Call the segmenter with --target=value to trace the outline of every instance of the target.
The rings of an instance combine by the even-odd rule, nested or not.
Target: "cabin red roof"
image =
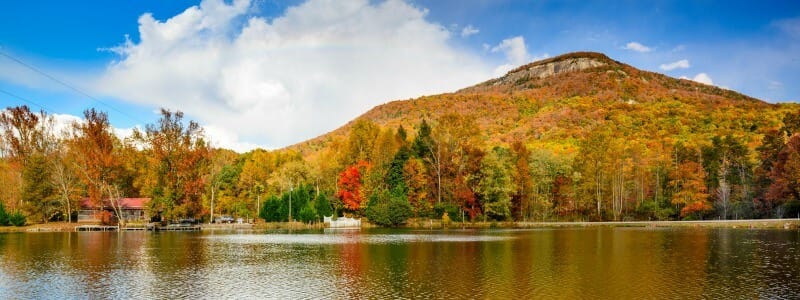
[[[126,209],[143,209],[152,198],[121,198],[119,201],[121,208]],[[93,204],[89,198],[85,198],[81,200],[81,208],[88,209],[99,208],[100,205]],[[110,201],[107,199],[102,200],[102,206],[111,207]]]

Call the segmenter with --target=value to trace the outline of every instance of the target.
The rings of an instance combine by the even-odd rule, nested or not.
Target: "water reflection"
[[[22,233],[0,234],[0,298],[387,298],[603,298],[607,299],[670,298],[800,298],[800,231],[778,230],[600,228],[575,229],[532,230],[440,231],[380,230],[359,232],[256,233],[252,232],[154,233],[142,232]]]

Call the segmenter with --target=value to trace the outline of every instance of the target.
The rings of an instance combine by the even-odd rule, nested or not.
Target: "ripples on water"
[[[415,231],[392,230],[311,232],[299,234],[276,232],[265,234],[233,232],[173,233],[126,232],[120,233],[52,233],[0,234],[0,299],[15,298],[53,299],[74,298],[153,299],[198,298],[246,299],[253,298],[303,299],[400,298],[504,298],[508,299],[551,298],[656,299],[684,298],[800,298],[800,231],[776,230],[596,228],[545,230]]]
[[[279,244],[302,245],[322,245],[345,244],[361,243],[370,244],[395,244],[425,242],[484,242],[508,240],[514,238],[513,236],[479,235],[424,234],[361,234],[358,232],[350,232],[344,231],[339,233],[323,234],[249,234],[210,236],[204,238],[214,242],[232,243],[245,244]]]

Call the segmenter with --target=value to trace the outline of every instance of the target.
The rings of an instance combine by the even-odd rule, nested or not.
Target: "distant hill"
[[[731,90],[642,70],[614,60],[601,53],[587,52],[575,52],[531,63],[512,70],[505,75],[455,92],[406,100],[399,100],[375,107],[344,126],[322,136],[288,147],[297,150],[307,157],[313,157],[315,153],[326,148],[335,139],[346,137],[353,123],[360,119],[367,119],[381,126],[395,128],[402,125],[413,135],[415,127],[424,119],[431,121],[445,114],[456,113],[470,116],[476,120],[487,147],[506,145],[516,140],[522,141],[530,147],[544,147],[557,152],[574,152],[580,141],[596,128],[608,128],[631,139],[644,139],[672,144],[681,140],[708,141],[715,135],[731,135],[741,139],[753,149],[760,141],[761,135],[768,130],[780,127],[783,113],[798,106],[794,104],[771,104]]]

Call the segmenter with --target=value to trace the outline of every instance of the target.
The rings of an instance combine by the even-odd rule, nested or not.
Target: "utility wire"
[[[3,89],[0,89],[0,93],[2,93],[17,99],[21,100],[30,104],[38,107],[46,111],[50,111],[52,113],[53,111],[43,105],[33,101],[20,96],[10,92]]]
[[[77,87],[59,79],[11,55],[4,51],[0,47],[0,55],[4,56],[9,59],[39,74],[64,86],[92,100],[105,106],[110,109],[115,111],[125,116],[134,121],[144,124],[145,122],[129,114],[124,112],[101,100],[91,95]],[[14,97],[30,103],[34,103],[32,101],[26,100],[14,95],[7,92],[3,92],[10,95]],[[35,104],[36,105],[42,107],[41,105]]]

